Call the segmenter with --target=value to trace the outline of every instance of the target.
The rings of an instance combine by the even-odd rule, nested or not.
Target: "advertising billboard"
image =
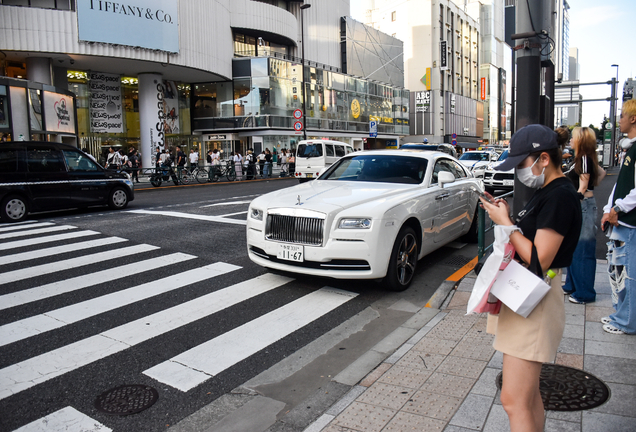
[[[66,95],[44,91],[43,94],[44,109],[45,125],[47,132],[58,132],[75,134],[75,115],[73,98]]]

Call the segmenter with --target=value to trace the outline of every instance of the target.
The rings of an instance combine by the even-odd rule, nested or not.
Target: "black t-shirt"
[[[571,180],[574,185],[576,192],[579,188],[580,179],[580,175],[576,173],[574,164],[571,169],[565,175]],[[589,161],[587,156],[583,155],[581,158],[581,174],[592,174],[592,170],[591,163],[594,163]],[[595,189],[591,182],[588,182],[587,190],[592,191]]]
[[[184,152],[183,151],[179,151],[177,154],[177,159],[179,167],[180,166],[184,166],[186,162],[186,157]]]
[[[572,184],[567,178],[562,177],[554,180],[544,187],[537,190],[523,210],[516,215],[515,220],[517,225],[522,231],[524,236],[533,241],[538,229],[546,228],[551,229],[564,236],[563,242],[549,268],[560,268],[569,266],[580,235],[582,219],[580,201]]]

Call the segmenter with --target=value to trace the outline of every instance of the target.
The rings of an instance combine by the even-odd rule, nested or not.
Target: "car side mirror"
[[[444,188],[444,184],[451,183],[455,182],[455,178],[453,174],[449,172],[445,171],[443,171],[438,174],[438,184],[440,188]]]

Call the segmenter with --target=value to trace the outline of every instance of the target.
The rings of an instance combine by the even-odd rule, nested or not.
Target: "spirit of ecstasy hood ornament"
[[[301,205],[301,196],[299,195],[297,195],[297,204],[295,205]]]

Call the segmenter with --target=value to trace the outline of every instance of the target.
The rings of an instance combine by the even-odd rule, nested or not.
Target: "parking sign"
[[[376,138],[377,136],[377,122],[375,121],[370,121],[369,128],[369,136],[372,138]]]

